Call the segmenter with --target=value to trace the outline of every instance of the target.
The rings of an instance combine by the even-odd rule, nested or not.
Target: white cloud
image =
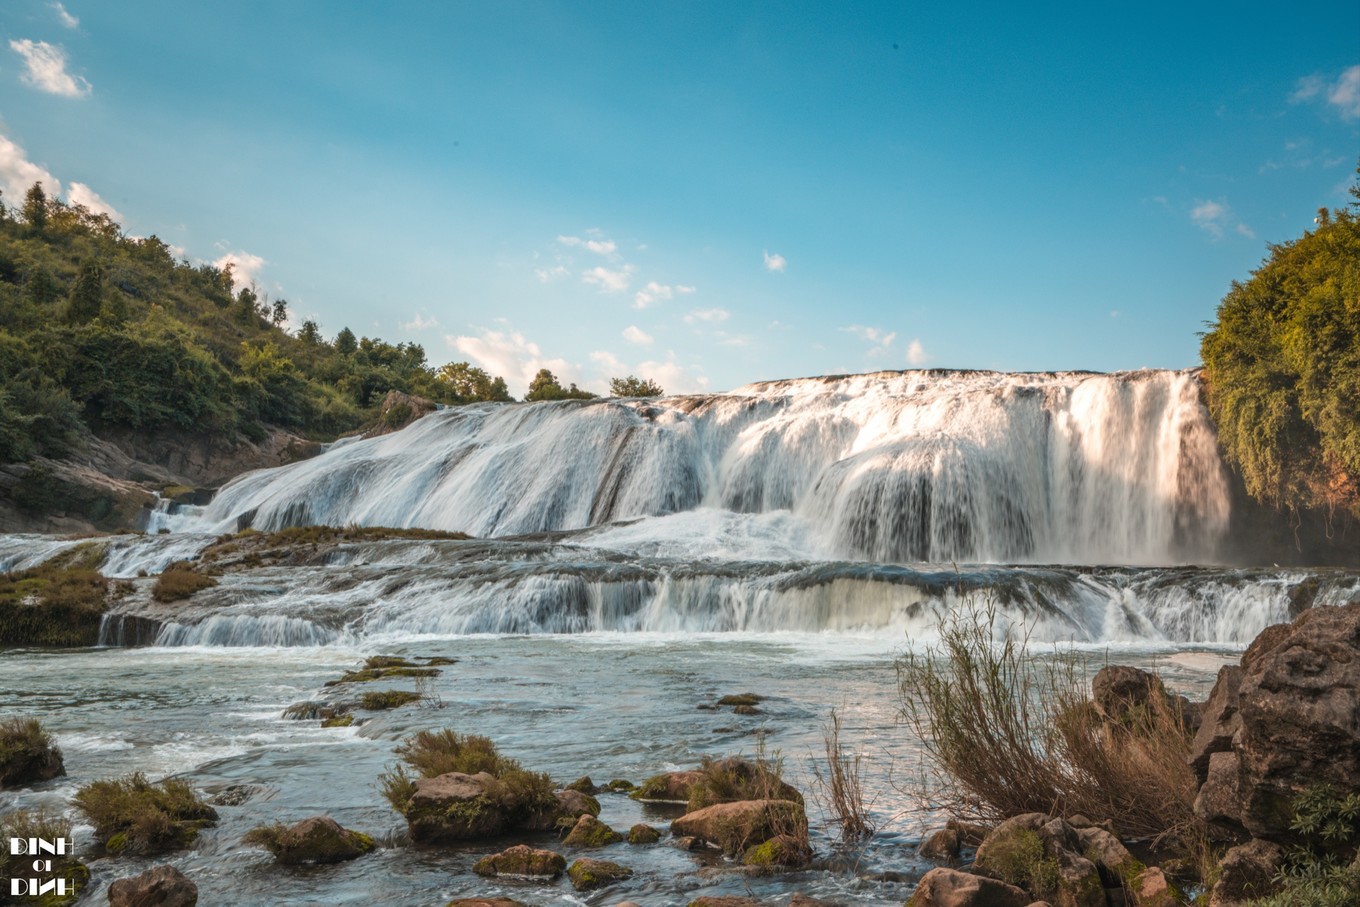
[[[599,266],[582,273],[582,282],[600,287],[603,292],[614,293],[625,291],[630,284],[632,275],[635,269],[632,265],[624,265],[621,269],[613,270]]]
[[[1237,223],[1234,228],[1238,234],[1250,239],[1254,239],[1256,235],[1250,227],[1242,223]]]
[[[422,313],[417,313],[411,321],[402,323],[401,327],[407,331],[417,331],[426,330],[438,326],[437,318],[431,316],[427,317]]]
[[[79,19],[66,10],[61,2],[54,2],[49,5],[57,14],[57,16],[62,25],[70,29],[76,29],[79,25]]]
[[[784,272],[787,264],[785,257],[777,253],[773,254],[766,250],[763,252],[764,258],[764,265],[767,270],[771,272]]]
[[[1353,119],[1360,118],[1360,65],[1355,65],[1343,71],[1335,83],[1329,90],[1327,96],[1327,101],[1338,108],[1343,119]]]
[[[242,251],[228,251],[212,263],[220,271],[231,265],[234,287],[240,289],[256,283],[260,273],[267,261],[258,255]]]
[[[888,332],[876,327],[855,325],[851,325],[840,329],[841,330],[850,333],[871,344],[868,355],[875,356],[885,354],[891,347],[896,337],[896,332]]]
[[[584,248],[593,253],[608,257],[614,256],[617,251],[617,244],[611,240],[600,238],[585,238],[573,236],[559,235],[556,240],[561,244],[571,247]]]
[[[928,356],[922,344],[919,339],[914,339],[909,342],[906,356],[908,363],[912,365],[921,365],[927,360]]]
[[[543,268],[535,269],[535,273],[541,283],[546,283],[568,276],[570,272],[565,266],[560,265],[556,265],[550,268]]]
[[[688,368],[677,361],[673,352],[669,352],[665,361],[651,360],[630,365],[608,351],[595,351],[590,354],[591,359],[596,365],[602,380],[591,385],[592,389],[599,387],[602,393],[608,393],[608,378],[623,377],[630,374],[657,382],[667,394],[700,393],[709,387],[709,379],[695,369]]]
[[[526,393],[530,382],[541,368],[550,369],[563,385],[580,380],[578,370],[564,359],[545,357],[539,345],[529,340],[520,332],[509,329],[503,331],[486,329],[478,336],[446,336],[447,343],[494,377],[504,377],[512,392],[521,396]]]
[[[635,326],[630,325],[622,332],[622,336],[631,343],[642,345],[649,345],[654,342],[654,338]]]
[[[73,181],[69,185],[67,193],[67,201],[74,205],[80,205],[96,214],[104,214],[114,221],[121,224],[123,218],[120,213],[99,196],[95,191],[85,184]]]
[[[718,323],[727,321],[731,314],[726,310],[719,308],[712,308],[701,310],[694,310],[683,317],[686,323],[693,324],[700,321],[705,322]]]
[[[1297,80],[1295,91],[1291,93],[1290,98],[1291,103],[1300,103],[1318,95],[1322,89],[1324,83],[1321,76],[1314,74]]]
[[[1255,238],[1255,233],[1251,228],[1237,219],[1229,206],[1225,203],[1213,200],[1198,202],[1190,213],[1191,220],[1212,237],[1215,242],[1221,240],[1229,229],[1246,238]]]
[[[4,135],[0,135],[0,188],[8,205],[13,208],[21,207],[25,194],[34,183],[41,182],[49,197],[59,196],[61,192],[61,184],[51,173],[44,168],[28,160],[24,150]]]
[[[643,289],[639,290],[635,296],[634,308],[645,308],[658,302],[673,299],[677,294],[685,295],[694,293],[696,288],[692,286],[680,285],[664,285],[651,280]]]
[[[24,58],[27,68],[22,78],[24,82],[40,90],[65,97],[82,97],[90,94],[92,87],[83,77],[73,76],[66,71],[67,59],[65,51],[61,47],[42,42],[24,39],[10,41],[10,48]]]

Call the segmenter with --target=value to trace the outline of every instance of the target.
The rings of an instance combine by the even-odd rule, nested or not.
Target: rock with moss
[[[591,795],[572,789],[565,789],[554,793],[558,806],[558,816],[574,820],[585,815],[599,816],[601,808],[599,801]]]
[[[423,699],[422,694],[413,691],[391,690],[373,691],[363,693],[360,699],[360,707],[366,710],[375,711],[394,709]]]
[[[118,589],[96,570],[104,555],[103,548],[82,545],[37,567],[21,571],[0,573],[0,646],[67,648],[92,646],[98,643],[100,629],[110,600]]]
[[[781,835],[807,839],[807,821],[801,804],[785,800],[759,800],[721,803],[688,813],[672,822],[670,830],[677,837],[692,836],[717,846],[728,856],[740,856],[748,849]]]
[[[914,892],[906,903],[906,907],[1026,907],[1033,900],[1023,889],[996,879],[943,867],[930,870],[923,876]]]
[[[737,756],[718,759],[706,758],[699,770],[697,779],[690,785],[687,806],[692,811],[717,803],[773,799],[790,801],[802,805],[802,794],[781,778],[778,763],[760,759],[752,760]]]
[[[595,794],[598,789],[589,776],[583,776],[566,785],[564,789],[591,795]]]
[[[594,816],[587,814],[580,816],[564,840],[564,844],[571,847],[590,848],[604,847],[622,841],[624,837]]]
[[[740,896],[720,896],[702,896],[689,902],[687,907],[762,907],[761,902],[753,898]]]
[[[321,728],[340,728],[353,726],[355,723],[355,717],[350,714],[344,714],[324,719],[321,723]]]
[[[288,865],[310,863],[329,864],[353,860],[373,850],[376,844],[370,836],[341,826],[329,816],[313,816],[288,826],[279,823],[255,827],[243,837],[243,843],[262,847],[270,852],[278,863]]]
[[[615,862],[585,858],[579,858],[568,867],[567,874],[574,888],[581,892],[593,890],[632,877],[634,871]]]
[[[496,836],[508,830],[512,819],[500,803],[495,777],[484,771],[473,775],[457,772],[450,772],[431,778],[416,779],[414,790],[404,814],[413,840],[419,842],[442,842],[471,840]]]
[[[473,866],[473,871],[482,876],[520,880],[550,880],[558,878],[566,869],[567,863],[563,856],[550,850],[533,848],[526,845],[516,845],[496,854],[484,857]]]
[[[777,836],[746,850],[742,857],[743,865],[757,869],[771,871],[786,869],[802,868],[811,862],[812,852],[806,838],[785,834]]]
[[[696,770],[686,770],[655,775],[647,779],[630,793],[630,798],[643,802],[674,803],[688,804],[691,787],[701,779],[701,773]]]
[[[79,789],[71,800],[94,828],[96,838],[109,852],[119,854],[155,854],[189,847],[195,842],[199,831],[218,822],[218,813],[200,798],[187,783],[179,779],[167,779],[157,784],[150,783],[140,772],[120,779],[96,781]]]
[[[979,846],[975,858],[975,869],[1028,891],[1035,900],[1048,900],[1058,907],[1105,907],[1105,897],[1099,870],[1096,864],[1077,853],[1082,843],[1075,830],[1066,821],[1031,812],[1008,819],[991,832]]]
[[[765,697],[755,693],[748,692],[746,693],[725,695],[719,699],[717,704],[720,706],[728,706],[732,707],[743,706],[754,707],[764,700]]]
[[[16,717],[0,721],[0,790],[40,783],[66,774],[62,753],[51,736],[37,719]]]
[[[617,793],[630,793],[636,789],[636,785],[626,779],[612,779],[605,785],[604,789],[610,792]]]
[[[195,883],[171,865],[161,865],[148,870],[137,876],[118,879],[111,883],[108,890],[109,907],[196,907],[198,900],[198,889]]]
[[[627,837],[628,844],[637,845],[647,845],[657,843],[660,839],[660,832],[655,828],[644,823],[637,823],[630,828]]]

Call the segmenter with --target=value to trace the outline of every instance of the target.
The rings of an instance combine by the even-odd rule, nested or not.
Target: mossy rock
[[[325,719],[321,722],[321,728],[340,728],[353,726],[355,722],[354,716],[350,714],[344,714]]]
[[[364,710],[377,711],[393,709],[421,700],[423,696],[419,693],[409,691],[391,690],[366,692],[361,696],[360,705]]]
[[[746,693],[725,695],[718,700],[718,706],[745,706],[752,707],[764,701],[765,697],[755,693],[748,692]]]
[[[661,834],[657,829],[644,823],[638,823],[631,827],[627,836],[628,843],[635,845],[647,845],[656,843],[660,840]]]
[[[366,668],[345,673],[342,677],[337,680],[327,681],[324,685],[328,687],[349,683],[364,683],[393,678],[417,678],[438,676],[440,672],[437,668],[409,666],[397,666],[382,668]]]
[[[279,864],[296,865],[308,863],[331,864],[353,860],[373,850],[376,846],[373,838],[360,832],[344,828],[327,816],[314,816],[286,827],[281,823],[256,827],[244,836],[243,843],[260,846],[269,851]]]
[[[0,790],[43,782],[66,774],[62,753],[51,736],[36,718],[12,718],[0,722]]]
[[[589,813],[580,817],[564,840],[564,844],[571,847],[594,848],[602,847],[622,841],[624,837]]]
[[[598,789],[593,783],[589,776],[583,776],[566,785],[564,789],[575,791],[589,795],[595,794]]]
[[[516,845],[502,852],[484,857],[473,866],[473,871],[479,875],[517,879],[556,879],[566,870],[567,862],[563,856],[550,850],[532,848],[526,845]]]
[[[200,829],[217,824],[218,814],[181,779],[167,779],[157,784],[149,783],[140,772],[117,780],[96,781],[79,789],[71,800],[94,827],[96,837],[110,853],[154,854],[190,847],[195,841]]]
[[[635,790],[637,786],[630,781],[625,779],[611,779],[605,786],[606,791],[618,793],[627,793]]]
[[[807,866],[811,859],[811,850],[806,840],[792,835],[779,835],[749,849],[742,855],[742,862],[746,866],[769,871]]]
[[[633,877],[633,870],[613,862],[580,857],[567,868],[567,873],[574,888],[582,892],[592,890]]]

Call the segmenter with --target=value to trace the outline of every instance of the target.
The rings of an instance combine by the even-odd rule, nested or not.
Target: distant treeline
[[[69,455],[90,432],[119,427],[148,431],[169,428],[259,440],[272,424],[318,440],[332,438],[370,423],[387,392],[395,390],[447,404],[512,400],[504,380],[464,361],[432,368],[421,345],[357,336],[347,327],[328,340],[313,320],[288,333],[288,301],[269,298],[252,286],[240,286],[230,269],[178,259],[158,237],[132,238],[106,216],[47,197],[36,183],[16,209],[0,203],[0,462]],[[594,396],[574,388],[562,389],[551,373],[539,373],[528,399]],[[660,387],[630,377],[615,381],[615,394],[661,393]]]

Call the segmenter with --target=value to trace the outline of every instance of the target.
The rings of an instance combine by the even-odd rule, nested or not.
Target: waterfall
[[[945,562],[1172,564],[1215,560],[1229,520],[1229,492],[1195,371],[1145,371],[1113,374],[910,371],[760,383],[715,395],[457,407],[432,413],[399,433],[338,444],[312,460],[249,474],[229,483],[202,513],[179,516],[175,528],[212,532],[311,524],[417,527],[463,531],[484,538],[584,528],[695,511],[718,511],[756,521],[784,513],[775,546],[816,556],[888,563]]]

